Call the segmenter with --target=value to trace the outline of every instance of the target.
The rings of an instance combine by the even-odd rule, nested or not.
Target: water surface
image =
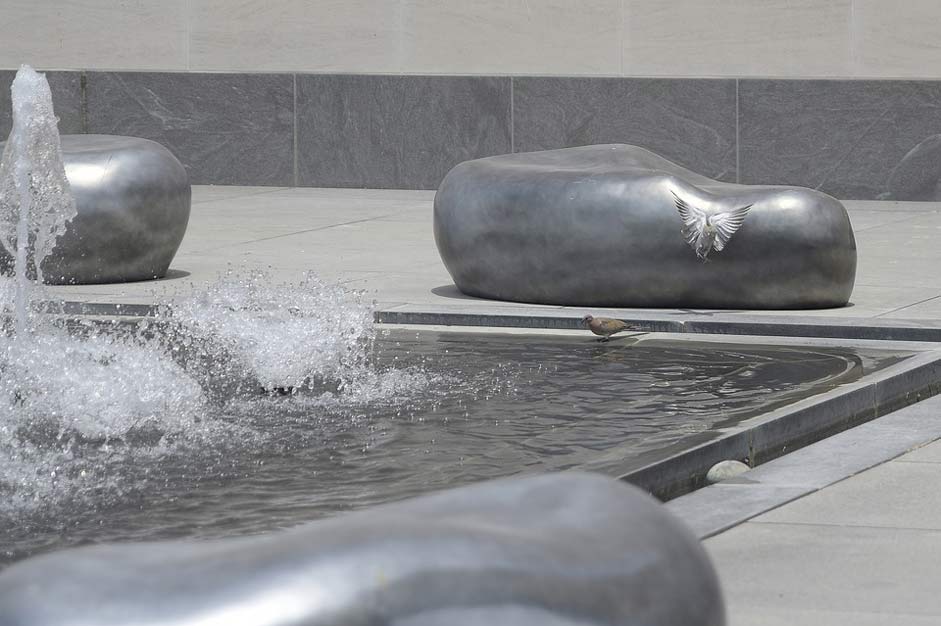
[[[382,331],[371,350],[367,368],[341,382],[327,380],[297,393],[262,392],[259,386],[242,384],[212,391],[202,405],[198,437],[135,429],[116,439],[71,441],[67,455],[57,451],[55,480],[71,480],[52,497],[39,492],[28,505],[0,507],[0,562],[7,563],[40,552],[89,542],[218,537],[290,527],[312,519],[451,486],[519,473],[579,468],[603,456],[620,460],[607,468],[611,473],[624,472],[639,455],[648,457],[709,432],[849,382],[908,356],[868,349],[779,347],[629,337],[600,344],[591,337]],[[42,432],[19,435],[41,450]]]

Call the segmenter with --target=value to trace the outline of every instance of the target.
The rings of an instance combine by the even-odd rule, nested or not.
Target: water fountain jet
[[[58,238],[64,233],[67,224],[76,214],[76,205],[71,193],[63,162],[56,118],[53,109],[51,92],[46,77],[24,64],[18,72],[11,87],[13,122],[11,132],[0,160],[0,243],[15,260],[13,271],[16,283],[14,306],[16,336],[22,338],[28,330],[31,301],[35,291],[32,278],[40,285],[43,281],[42,266],[44,259],[53,252]]]

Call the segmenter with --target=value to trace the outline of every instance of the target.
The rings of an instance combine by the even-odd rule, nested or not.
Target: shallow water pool
[[[75,440],[55,469],[66,482],[55,498],[40,496],[29,506],[0,508],[0,552],[3,564],[45,551],[88,542],[143,540],[176,537],[214,537],[270,531],[341,511],[399,499],[427,491],[513,474],[583,467],[601,457],[614,460],[599,468],[615,474],[630,469],[633,460],[704,438],[709,432],[855,380],[908,356],[897,352],[842,347],[816,348],[729,344],[638,336],[601,343],[584,336],[381,331],[370,353],[368,374],[338,383],[329,381],[296,393],[263,392],[252,385],[214,391],[199,423],[210,425],[195,436],[168,436],[143,429],[110,441]]]

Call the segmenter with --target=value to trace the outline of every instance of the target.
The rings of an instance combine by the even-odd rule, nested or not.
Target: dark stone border
[[[741,423],[712,440],[640,468],[623,473],[620,478],[647,490],[663,500],[668,500],[706,486],[705,474],[712,465],[726,459],[741,460],[755,467],[833,435],[941,393],[941,352],[932,351],[914,357],[850,384]]]
[[[446,171],[461,161],[495,154],[602,143],[628,143],[643,146],[689,169],[731,183],[796,185],[815,188],[844,199],[941,200],[941,178],[935,165],[941,160],[941,81],[916,80],[546,77],[251,73],[49,71],[61,132],[127,134],[155,140],[169,148],[187,166],[193,184],[218,184],[435,189]],[[9,86],[15,71],[0,69],[0,137],[10,129]]]
[[[941,327],[914,323],[901,320],[874,320],[850,318],[775,317],[743,317],[739,319],[707,320],[689,319],[680,314],[664,314],[660,317],[627,315],[611,311],[610,315],[634,325],[639,332],[657,332],[788,337],[890,341],[941,342]],[[405,310],[378,310],[375,315],[376,322],[386,324],[524,328],[562,330],[582,330],[581,313],[545,312],[541,314],[471,313]]]

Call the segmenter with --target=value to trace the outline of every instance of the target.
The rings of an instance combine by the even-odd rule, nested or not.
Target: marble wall
[[[23,62],[45,69],[348,73],[691,77],[941,78],[941,4],[935,0],[565,0],[281,0],[166,0],[159,2],[96,0],[3,0],[0,23],[0,67],[14,68]]]
[[[434,188],[448,169],[461,160],[499,153],[608,142],[639,144],[695,170],[730,182],[800,184],[847,198],[940,199],[941,127],[941,3],[936,0],[760,0],[316,0],[238,0],[168,0],[158,3],[97,0],[4,0],[0,33],[0,134],[9,131],[9,81],[21,61],[49,72],[63,131],[130,134],[155,139],[175,151],[196,183]]]
[[[843,199],[941,200],[941,81],[622,78],[598,77],[422,76],[261,73],[77,72],[48,72],[62,132],[126,134],[152,139],[166,145],[186,165],[193,183],[257,185],[434,189],[448,170],[460,161],[496,154],[612,142],[641,145],[695,171],[726,181],[754,184],[793,184],[819,189]],[[0,134],[7,135],[10,127],[9,85],[14,72],[0,69]]]

